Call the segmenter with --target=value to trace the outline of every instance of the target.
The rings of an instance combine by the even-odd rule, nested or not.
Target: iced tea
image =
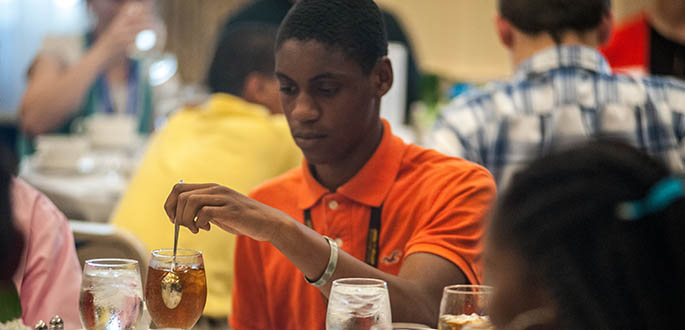
[[[452,285],[444,288],[442,299],[440,305],[440,316],[438,322],[438,329],[441,330],[489,330],[494,329],[491,324],[487,315],[487,308],[492,292],[492,287],[480,285]]]
[[[191,329],[199,319],[204,309],[207,293],[205,272],[201,257],[198,262],[187,262],[181,254],[177,258],[177,265],[174,271],[179,278],[183,289],[180,303],[175,308],[171,309],[166,306],[162,298],[161,286],[162,278],[171,270],[170,258],[163,256],[156,259],[155,250],[148,270],[145,291],[146,303],[150,316],[158,328]]]
[[[438,330],[494,330],[494,329],[487,316],[482,316],[474,313],[469,315],[464,314],[456,315],[445,314],[440,316],[438,326]]]

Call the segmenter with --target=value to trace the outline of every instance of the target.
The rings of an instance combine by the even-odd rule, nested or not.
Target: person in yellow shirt
[[[301,153],[294,143],[281,110],[277,82],[274,77],[274,50],[276,27],[250,24],[224,37],[219,43],[208,74],[208,81],[212,94],[208,102],[200,106],[183,109],[171,117],[165,127],[152,137],[142,162],[112,218],[113,224],[136,234],[149,249],[170,248],[173,243],[173,229],[162,207],[168,194],[180,179],[190,182],[215,182],[232,187],[245,194],[261,183],[299,165],[301,161]],[[216,323],[226,324],[231,308],[231,293],[233,278],[233,250],[235,237],[220,231],[203,232],[199,238],[181,231],[178,247],[202,250],[204,255],[208,292],[206,305],[201,322],[210,323],[216,329]]]

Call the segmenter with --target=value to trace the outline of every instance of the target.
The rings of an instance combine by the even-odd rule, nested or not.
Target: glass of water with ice
[[[326,322],[326,330],[392,330],[392,321],[390,303],[386,282],[376,279],[358,278],[336,279],[332,285],[328,303]]]
[[[86,330],[115,330],[134,329],[142,314],[143,308],[143,299],[141,279],[137,260],[123,259],[92,259],[85,262],[79,305],[82,324]]]

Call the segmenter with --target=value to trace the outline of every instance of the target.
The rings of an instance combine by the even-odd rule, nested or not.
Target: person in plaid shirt
[[[494,82],[479,90],[473,90],[454,100],[443,109],[428,139],[428,145],[438,151],[482,164],[492,172],[499,186],[505,185],[513,173],[531,160],[557,148],[591,138],[608,137],[623,140],[663,160],[675,171],[683,171],[683,149],[681,145],[685,131],[685,82],[673,79],[613,74],[606,60],[596,49],[608,39],[612,25],[611,4],[610,0],[498,0],[499,12],[496,25],[500,39],[510,52],[517,71],[509,81]]]

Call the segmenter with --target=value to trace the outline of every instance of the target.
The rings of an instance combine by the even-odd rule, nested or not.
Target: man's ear
[[[392,87],[394,78],[392,66],[390,59],[385,55],[377,64],[373,74],[374,74],[375,78],[375,83],[377,87],[377,96],[380,97],[384,96],[390,89]]]
[[[608,42],[611,36],[612,28],[614,21],[612,11],[608,11],[603,17],[598,29],[598,45],[602,45]]]
[[[251,72],[253,73],[248,74],[244,81],[241,97],[247,101],[254,103],[258,101],[259,95],[262,88],[262,84],[261,80],[259,76],[256,72]]]
[[[514,40],[514,29],[511,23],[500,15],[496,15],[495,21],[497,32],[500,41],[505,47],[509,49],[513,48]]]
[[[266,75],[256,72],[251,72],[245,79],[241,96],[246,101],[264,106],[272,113],[281,113],[283,112],[280,101],[279,92],[278,93],[279,85],[274,76]]]

